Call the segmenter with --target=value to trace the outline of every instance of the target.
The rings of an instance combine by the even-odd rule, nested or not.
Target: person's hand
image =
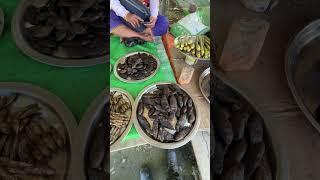
[[[143,23],[143,20],[138,16],[134,14],[130,13],[129,13],[123,18],[128,22],[129,22],[132,26],[136,28],[137,27],[141,24],[142,21]]]
[[[144,24],[147,28],[151,28],[151,29],[155,27],[155,24],[157,20],[157,17],[151,16],[150,19],[149,23]]]

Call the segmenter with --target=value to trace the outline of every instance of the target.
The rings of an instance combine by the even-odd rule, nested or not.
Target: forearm
[[[129,12],[127,9],[122,6],[119,0],[111,0],[110,3],[110,9],[114,11],[116,14],[116,15],[121,17],[124,18]]]
[[[159,1],[161,0],[150,0],[150,8],[151,16],[156,17],[158,16],[159,12],[159,6],[160,2]]]

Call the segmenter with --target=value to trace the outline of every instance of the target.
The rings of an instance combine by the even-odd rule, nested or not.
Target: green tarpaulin
[[[161,63],[160,68],[158,72],[155,76],[148,80],[143,82],[135,83],[129,83],[123,82],[117,79],[113,73],[113,71],[110,75],[110,86],[113,87],[121,88],[125,90],[133,96],[134,100],[140,92],[146,87],[154,83],[159,82],[176,82],[174,76],[173,72],[164,48],[161,38],[157,38],[156,43],[147,43],[141,46],[137,46],[130,48],[126,47],[120,43],[120,39],[117,37],[110,37],[110,62],[113,66],[117,61],[118,59],[124,56],[129,53],[134,52],[142,51],[151,53],[159,58]],[[139,137],[139,136],[134,127],[133,127],[125,139],[126,140]]]
[[[98,65],[93,67],[83,68],[63,68],[53,67],[33,60],[25,55],[16,47],[11,35],[11,19],[19,1],[17,0],[0,0],[0,6],[3,10],[5,14],[5,27],[3,36],[0,39],[0,82],[22,82],[36,85],[50,91],[59,97],[60,97],[73,113],[79,122],[83,114],[89,105],[100,92],[106,87],[107,81],[107,69],[106,65]]]

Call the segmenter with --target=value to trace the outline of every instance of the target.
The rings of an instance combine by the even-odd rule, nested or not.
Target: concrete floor
[[[147,165],[150,169],[152,173],[153,180],[165,180],[167,177],[167,157],[166,155],[167,151],[162,149],[156,148],[149,145],[145,145],[137,147],[114,152],[111,153],[110,165],[111,180],[124,180],[130,178],[130,180],[139,180],[139,171],[141,167]],[[190,143],[180,148],[176,149],[177,156],[180,172],[183,176],[185,180],[198,180],[199,172],[197,168],[196,161],[194,157],[192,147]]]

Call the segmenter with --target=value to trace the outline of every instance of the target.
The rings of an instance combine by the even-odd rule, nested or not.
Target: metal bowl
[[[268,151],[267,156],[271,165],[271,168],[274,180],[289,180],[289,163],[285,147],[276,139],[278,138],[273,137],[273,131],[269,121],[262,117],[264,121],[264,134],[265,140],[269,145],[270,143],[270,147]],[[243,92],[235,88],[227,78],[222,73],[217,71],[212,71],[212,75],[223,81],[223,83],[229,87],[230,88],[251,106],[255,112],[259,114],[261,116],[260,112],[261,112],[256,104],[251,101],[250,100]]]
[[[128,124],[125,130],[117,140],[110,146],[110,150],[111,152],[115,150],[114,148],[117,147],[128,134],[131,129],[131,128],[133,124],[133,119],[135,119],[134,106],[134,102],[135,104],[133,97],[126,91],[122,89],[118,88],[111,88],[110,91],[110,93],[115,91],[120,93],[124,95],[127,99],[129,102],[131,106],[131,110],[130,114],[131,114],[129,123]]]
[[[2,9],[0,7],[0,38],[2,34],[2,33],[4,29],[4,14]]]
[[[210,71],[210,67],[208,68],[204,71],[203,72],[200,76],[199,79],[199,87],[202,94],[207,101],[208,102],[210,103],[210,101],[208,97],[209,96],[210,96]],[[209,78],[208,84],[209,88],[208,90],[209,90],[209,91],[207,91],[205,89],[204,90],[202,85],[203,81],[207,78]]]
[[[160,68],[160,62],[159,58],[152,54],[147,52],[141,51],[140,52],[136,52],[130,53],[124,56],[117,60],[116,64],[115,64],[113,69],[114,73],[115,76],[121,81],[129,83],[133,83],[142,82],[152,78],[152,77],[156,75]],[[147,54],[153,57],[157,62],[157,67],[153,74],[143,79],[139,80],[128,80],[121,77],[119,75],[117,71],[119,63],[124,63],[127,57],[137,54],[140,54],[138,53],[143,54],[141,53]]]
[[[91,66],[99,64],[103,64],[107,63],[107,59],[109,59],[109,55],[108,54],[100,57],[88,58],[77,59],[65,58],[60,58],[46,55],[37,51],[31,47],[24,37],[22,31],[22,20],[27,7],[29,7],[32,3],[36,1],[37,0],[21,0],[21,1],[18,6],[13,17],[11,27],[12,25],[12,35],[15,42],[18,48],[25,54],[33,59],[46,64],[54,66],[63,67],[82,67]]]
[[[57,180],[69,180],[72,175],[71,174],[73,168],[72,164],[76,158],[75,154],[73,154],[75,137],[74,135],[76,127],[76,121],[73,115],[69,110],[65,104],[57,97],[51,93],[39,87],[28,84],[22,83],[8,82],[0,83],[0,95],[7,95],[11,93],[17,93],[20,97],[13,107],[18,106],[20,107],[28,104],[37,103],[41,108],[42,115],[47,122],[52,125],[59,128],[57,129],[63,136],[66,141],[65,150],[59,154],[55,154],[49,164],[53,168],[55,168],[57,173],[54,179]]]
[[[89,149],[89,145],[91,140],[94,135],[95,128],[99,122],[105,118],[107,110],[104,108],[108,101],[109,96],[109,90],[106,89],[97,96],[86,111],[81,121],[77,130],[77,141],[75,141],[75,147],[74,151],[73,151],[77,158],[73,163],[73,179],[82,180],[87,180],[87,162]],[[107,144],[106,147],[107,149]]]
[[[174,44],[176,48],[177,49],[183,54],[186,56],[188,56],[192,57],[192,58],[197,60],[204,61],[210,60],[210,57],[209,59],[201,58],[196,57],[190,53],[185,53],[187,52],[182,51],[178,48],[177,47],[176,45],[178,44],[178,39],[185,36],[186,35],[181,35],[183,36],[179,36],[175,38],[174,43]],[[196,37],[194,36],[189,36],[192,37]],[[206,35],[202,35],[200,36],[204,36]]]
[[[315,114],[316,109],[320,106],[320,84],[317,82],[320,82],[320,56],[319,52],[320,42],[320,19],[311,23],[298,33],[289,47],[286,54],[285,63],[285,71],[289,86],[292,93],[297,103],[307,118],[320,133],[320,122],[316,121]]]
[[[197,132],[200,124],[199,112],[200,112],[198,107],[191,95],[183,88],[182,87],[178,85],[193,101],[196,115],[196,119],[195,121],[192,129],[186,137],[182,140],[178,142],[164,143],[155,140],[150,137],[145,132],[140,125],[140,124],[136,117],[138,105],[143,95],[147,93],[151,92],[157,89],[157,85],[167,84],[171,84],[173,83],[162,82],[158,82],[160,83],[155,83],[151,85],[146,87],[145,89],[140,92],[135,101],[134,112],[135,115],[134,124],[137,131],[142,137],[146,142],[156,147],[164,149],[174,149],[182,146],[188,143],[193,137]]]

